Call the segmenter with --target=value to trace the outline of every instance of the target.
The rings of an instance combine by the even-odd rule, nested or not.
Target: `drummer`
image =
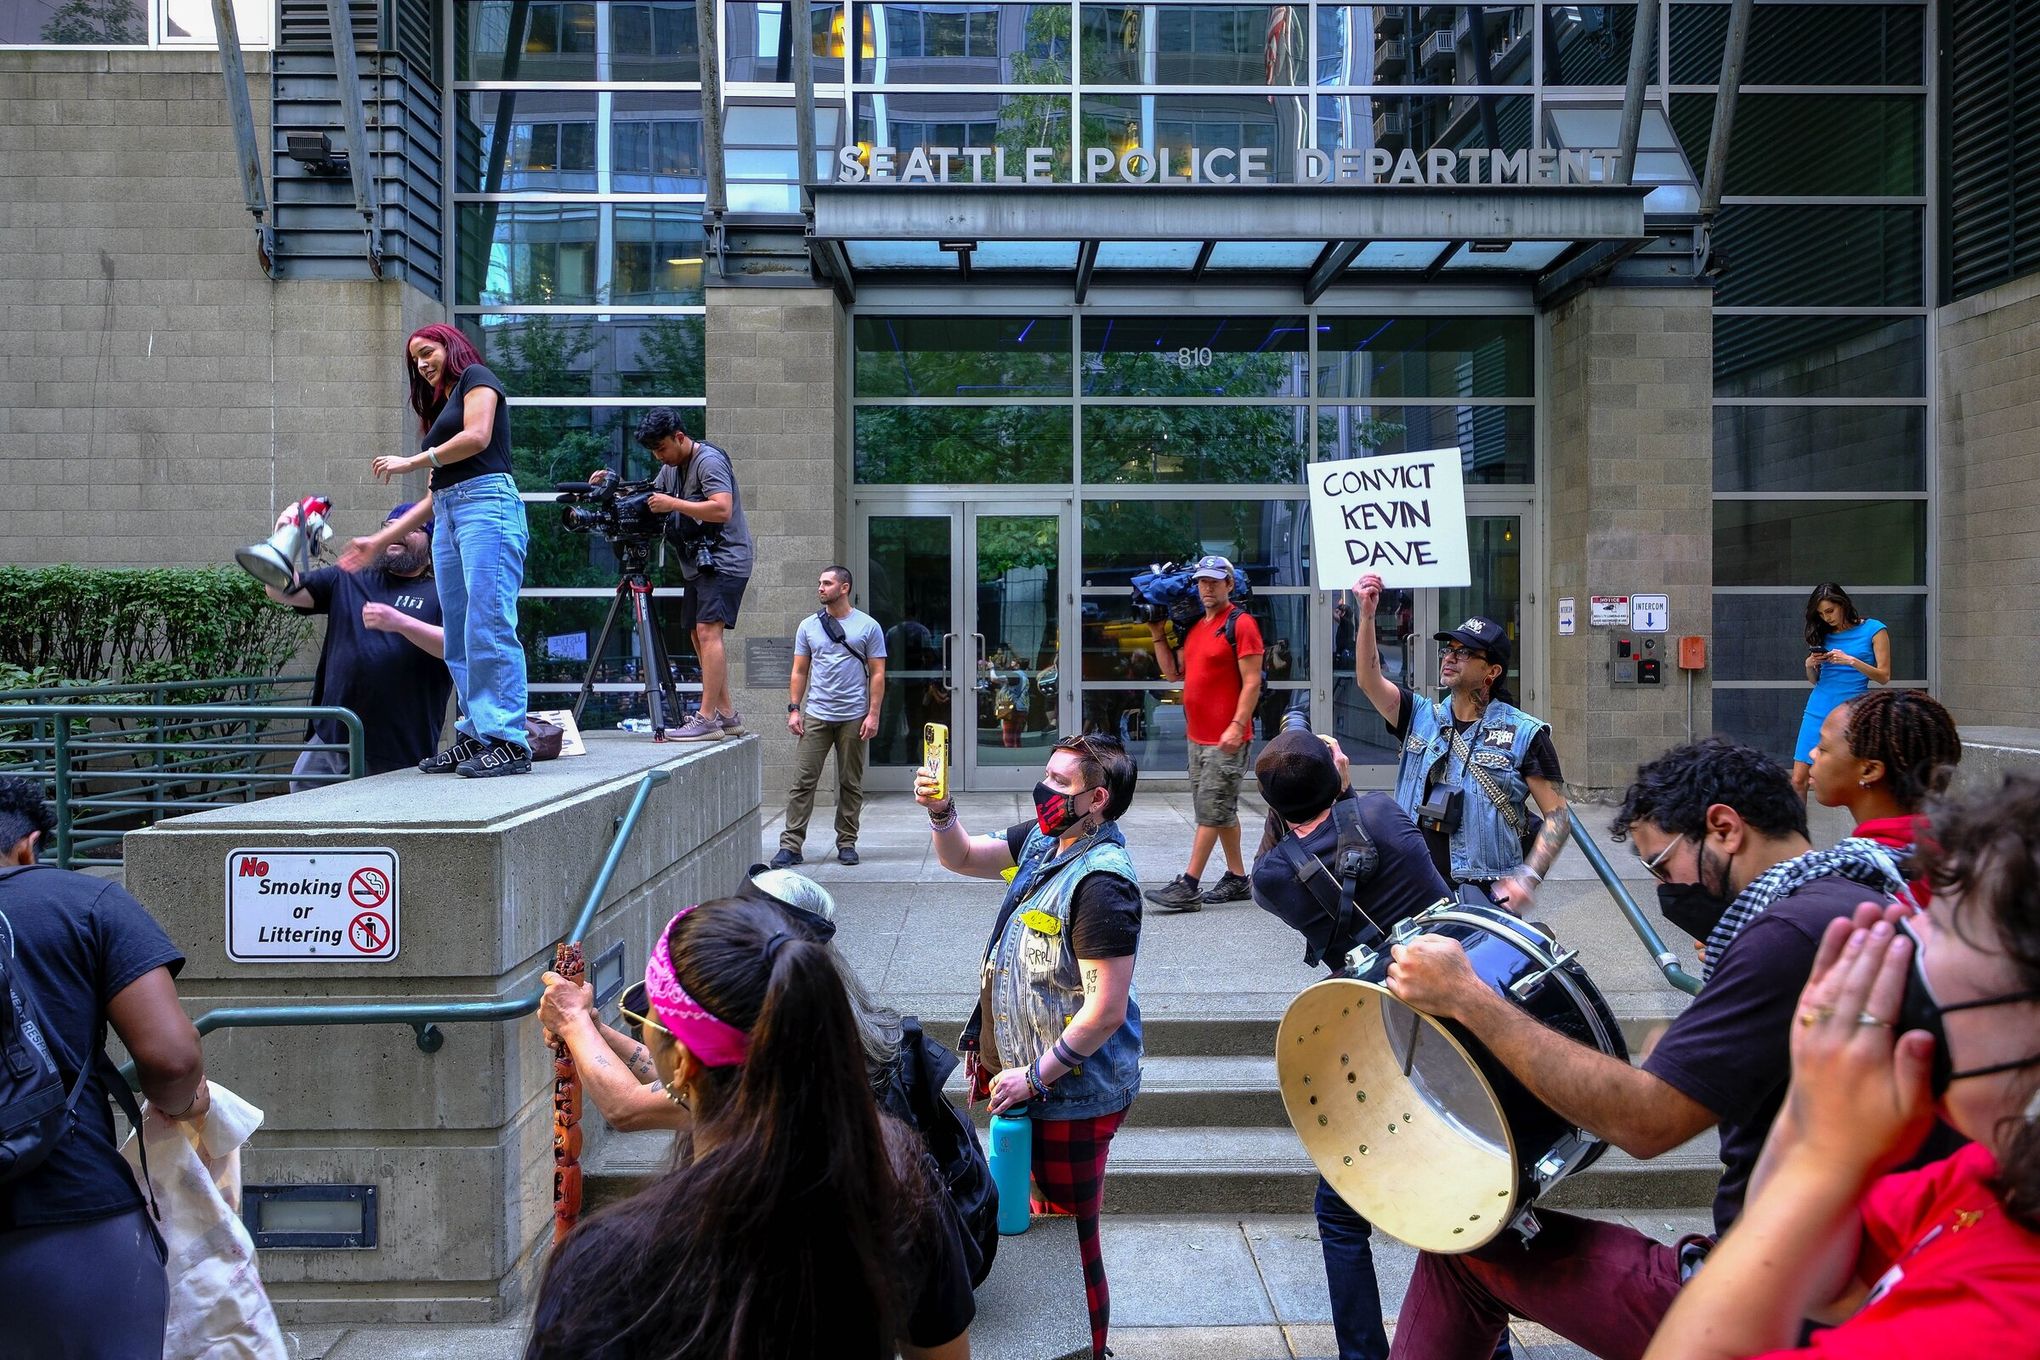
[[[1505,681],[1513,649],[1504,627],[1479,615],[1433,638],[1442,644],[1439,685],[1448,692],[1442,701],[1424,697],[1383,674],[1373,619],[1384,586],[1381,576],[1368,573],[1351,590],[1357,603],[1355,680],[1402,746],[1395,799],[1422,831],[1440,873],[1454,883],[1475,886],[1499,906],[1521,913],[1571,835],[1562,776],[1547,724],[1515,707]],[[1527,807],[1533,799],[1542,822]]]
[[[1336,741],[1285,726],[1285,730],[1267,743],[1254,764],[1256,780],[1271,813],[1252,870],[1252,896],[1257,905],[1303,934],[1306,964],[1341,968],[1358,939],[1373,927],[1381,931],[1451,895],[1415,825],[1385,792],[1355,793],[1350,786],[1347,757]],[[1316,1191],[1315,1210],[1340,1360],[1384,1360],[1389,1351],[1371,1245],[1371,1224],[1350,1208],[1321,1176]],[[1339,879],[1343,850],[1362,841],[1372,848],[1371,866],[1363,850],[1350,906],[1343,901],[1347,887]],[[1506,1342],[1492,1353],[1508,1356]]]
[[[1782,765],[1755,748],[1712,738],[1674,749],[1641,769],[1614,821],[1615,837],[1629,836],[1644,866],[1656,879],[1665,916],[1708,945],[1704,987],[1638,1068],[1536,1023],[1477,977],[1458,943],[1432,934],[1393,947],[1387,985],[1395,996],[1417,1010],[1458,1022],[1553,1112],[1640,1160],[1656,1158],[1718,1124],[1724,1171],[1713,1208],[1717,1233],[1735,1220],[1764,1139],[1780,1109],[1789,1077],[1788,1029],[1825,927],[1863,902],[1889,903],[1902,885],[1887,854],[1869,842],[1846,839],[1830,851],[1811,850],[1804,805]],[[1474,1253],[1420,1256],[1399,1319],[1392,1355],[1401,1360],[1484,1360],[1512,1314],[1540,1324],[1605,1360],[1640,1358],[1681,1283],[1703,1259],[1713,1239],[1695,1236],[1668,1247],[1626,1226],[1537,1209],[1538,1233],[1527,1242],[1508,1230]],[[1946,1132],[1927,1141],[1923,1161],[1948,1154]]]

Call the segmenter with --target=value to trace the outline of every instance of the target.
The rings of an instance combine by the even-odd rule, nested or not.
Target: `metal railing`
[[[201,1036],[219,1029],[344,1024],[404,1024],[412,1027],[422,1051],[435,1053],[445,1042],[436,1026],[447,1023],[499,1021],[522,1017],[536,1011],[544,991],[541,983],[520,994],[495,1001],[320,1004],[215,1008],[194,1021]],[[671,770],[654,769],[640,778],[630,805],[616,823],[609,849],[579,913],[560,940],[573,943],[582,939],[590,927],[653,789],[671,778]]]
[[[1567,815],[1572,829],[1572,837],[1642,942],[1654,957],[1662,974],[1671,985],[1689,995],[1698,994],[1703,982],[1684,968],[1675,952],[1668,948],[1650,920],[1644,914],[1577,813],[1568,807]]]
[[[297,755],[313,746],[303,735],[310,720],[336,721],[346,732],[347,773],[301,775],[300,783],[340,782],[366,773],[362,722],[351,709],[294,702],[293,686],[310,684],[307,677],[230,677],[204,680],[0,691],[0,771],[48,780],[58,823],[51,852],[61,868],[118,866],[124,833],[165,817],[229,806],[289,791]],[[205,696],[198,701],[175,702],[176,695]],[[214,695],[231,696],[236,702],[212,701]]]

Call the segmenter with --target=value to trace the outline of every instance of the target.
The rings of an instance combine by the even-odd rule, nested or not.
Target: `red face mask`
[[[1037,812],[1037,825],[1044,835],[1053,837],[1059,835],[1077,821],[1081,815],[1076,806],[1077,800],[1091,789],[1085,788],[1067,794],[1055,789],[1043,780],[1034,786],[1033,797]]]

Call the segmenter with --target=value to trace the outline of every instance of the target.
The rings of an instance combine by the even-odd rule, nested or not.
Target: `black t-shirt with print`
[[[442,625],[441,606],[433,576],[399,577],[377,567],[354,572],[328,567],[309,574],[301,582],[313,605],[298,612],[327,614],[328,622],[314,689],[314,705],[348,707],[362,718],[366,772],[372,775],[411,767],[435,752],[453,681],[443,660],[422,649],[401,633],[368,629],[362,622],[363,605],[379,602],[425,624]],[[346,730],[337,720],[309,723],[310,734],[327,744],[346,745]]]
[[[504,387],[485,365],[471,363],[461,374],[420,444],[420,449],[437,448],[461,432],[465,425],[465,398],[476,388],[488,388],[497,392],[498,402],[488,444],[476,455],[433,469],[429,486],[436,491],[487,473],[512,474],[510,416]]]
[[[1079,959],[1106,959],[1134,956],[1137,951],[1143,906],[1137,885],[1114,874],[1096,872],[1086,875],[1075,887],[1071,911],[1071,945]],[[1036,829],[1036,822],[1022,822],[1008,829],[1004,837],[1016,864],[1029,833]]]

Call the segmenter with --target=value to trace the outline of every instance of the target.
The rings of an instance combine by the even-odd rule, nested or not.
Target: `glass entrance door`
[[[887,688],[869,760],[873,787],[908,788],[920,759],[922,724],[941,721],[949,725],[953,781],[966,790],[1028,788],[1036,781],[1050,744],[1070,726],[1074,699],[1065,677],[1063,646],[1070,603],[1065,556],[1069,540],[1068,505],[961,500],[917,502],[901,509],[870,508],[861,513],[862,563],[855,599],[887,631]]]
[[[1439,590],[1392,590],[1384,592],[1375,615],[1376,640],[1385,676],[1425,697],[1438,696],[1438,646],[1432,634],[1455,627],[1472,615],[1484,615],[1503,625],[1515,646],[1507,679],[1513,692],[1523,694],[1522,627],[1526,606],[1523,570],[1527,505],[1486,506],[1469,505],[1468,526],[1472,583],[1469,587]],[[1355,787],[1392,788],[1399,759],[1399,743],[1355,681],[1355,628],[1350,594],[1332,601],[1328,621],[1335,666],[1329,690],[1331,728],[1350,760]]]

